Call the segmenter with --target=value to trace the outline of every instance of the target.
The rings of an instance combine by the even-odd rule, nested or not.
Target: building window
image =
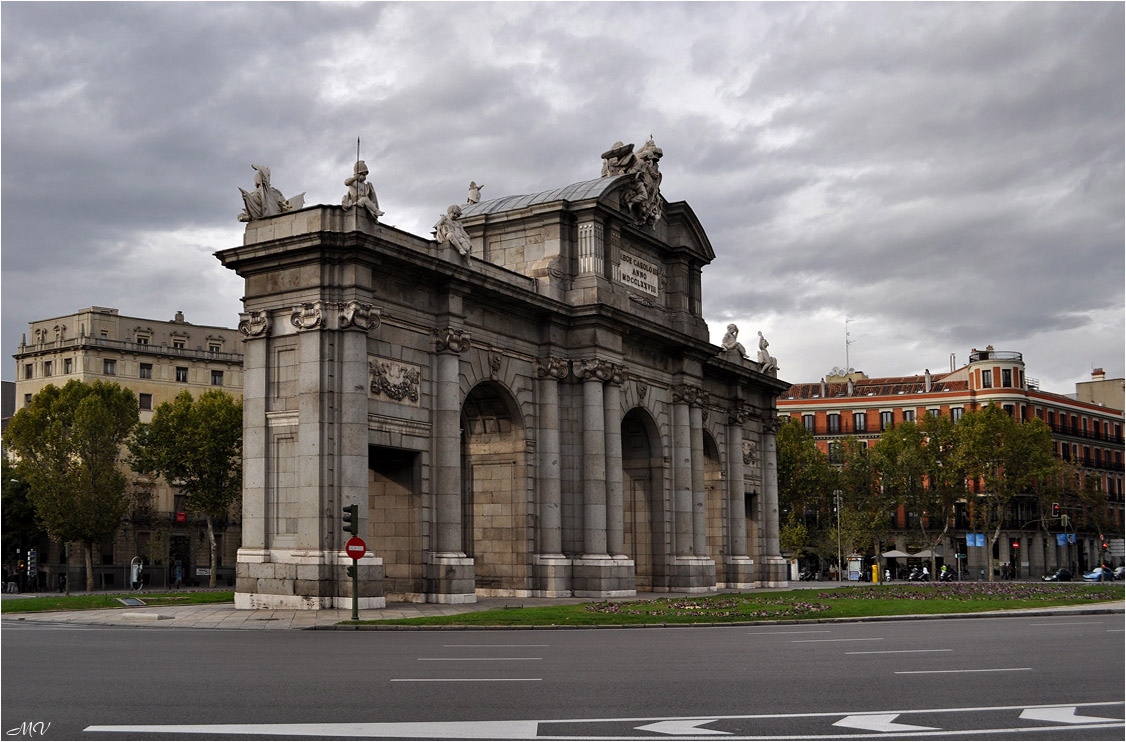
[[[936,417],[940,416],[941,412],[940,408],[928,408],[927,414],[932,417]]]
[[[913,422],[915,419],[915,410],[911,409],[906,409],[901,412],[904,422]]]
[[[24,396],[24,403],[25,407],[31,406],[33,395],[29,393]]]
[[[221,352],[221,346],[217,343],[209,343],[208,350],[209,348],[209,352],[216,353]]]
[[[185,348],[185,341],[182,339],[173,339],[172,343],[172,347],[177,349],[181,349]]]
[[[138,335],[136,338],[136,343],[140,345],[148,345],[150,341],[150,336],[146,335]]]
[[[188,383],[188,367],[175,367],[175,381],[177,382]]]
[[[116,375],[116,360],[104,359],[103,362],[103,375]]]
[[[52,361],[44,361],[44,376],[49,378],[52,374],[52,368],[53,366]]]
[[[992,388],[992,370],[982,370],[981,372],[982,388]]]
[[[138,395],[139,407],[140,410],[152,410],[152,394],[141,393]]]
[[[144,379],[152,379],[152,364],[145,363],[141,363],[139,367],[139,378]]]
[[[216,386],[223,386],[223,371],[213,370],[211,372],[211,385]]]
[[[956,423],[961,419],[963,414],[964,408],[962,407],[952,407],[950,410],[951,420]]]
[[[1010,404],[1003,405],[1004,410],[1011,418],[1014,414],[1014,405]]]
[[[815,431],[815,416],[812,414],[802,414],[802,420],[804,428],[811,433]]]
[[[835,464],[843,463],[842,447],[840,443],[836,442],[830,442],[828,449],[828,458],[830,463]]]
[[[24,378],[29,379],[33,378],[33,364],[25,364],[24,371]]]
[[[867,416],[865,412],[857,412],[853,414],[854,421],[854,432],[867,432]]]
[[[883,431],[894,428],[893,411],[880,411],[880,430]]]
[[[1001,387],[1012,387],[1012,369],[1002,369],[1001,374]]]
[[[841,419],[839,413],[831,413],[827,415],[828,427],[828,433],[841,433]]]
[[[64,374],[68,374],[72,373],[72,359],[68,358],[64,360]]]

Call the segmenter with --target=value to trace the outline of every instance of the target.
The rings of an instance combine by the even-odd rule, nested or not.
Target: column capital
[[[292,310],[290,318],[291,324],[299,330],[310,330],[324,327],[324,315],[322,309],[324,303],[320,301],[314,302],[306,302],[297,307]]]
[[[703,407],[708,405],[710,401],[710,395],[700,387],[688,384],[680,384],[674,386],[672,390],[672,398],[674,403],[685,403],[695,407]]]
[[[470,348],[471,336],[469,332],[458,328],[448,327],[443,329],[434,329],[435,350],[439,353],[446,352],[458,354]]]
[[[749,412],[741,402],[728,408],[728,423],[732,425],[742,426],[747,420],[749,416]]]
[[[570,370],[570,363],[567,359],[556,356],[546,356],[544,357],[538,357],[533,360],[534,371],[537,377],[542,379],[549,377],[558,380],[565,379]]]
[[[572,361],[572,369],[575,377],[581,380],[596,380],[604,382],[609,381],[614,377],[615,373],[614,369],[616,365],[607,360],[598,358],[584,359]]]
[[[253,311],[245,313],[240,313],[239,317],[238,330],[246,339],[262,337],[267,337],[270,333],[271,319],[267,311],[264,310],[260,311]]]
[[[338,313],[338,325],[340,329],[355,328],[365,332],[378,327],[381,323],[380,310],[370,304],[354,300],[337,303]]]

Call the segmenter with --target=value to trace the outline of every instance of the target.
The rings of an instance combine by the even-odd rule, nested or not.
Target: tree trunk
[[[210,515],[206,516],[207,530],[210,546],[210,566],[209,587],[212,588],[216,587],[217,559],[217,549],[213,521]]]
[[[86,570],[86,592],[93,592],[95,589],[94,584],[93,561],[92,557],[93,545],[88,542],[83,542],[84,559]]]

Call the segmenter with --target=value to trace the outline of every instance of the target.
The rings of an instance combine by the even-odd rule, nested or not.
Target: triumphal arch
[[[465,202],[438,208],[433,240],[386,225],[362,160],[345,180],[341,205],[309,205],[283,196],[269,182],[269,168],[256,166],[255,191],[243,191],[244,243],[216,256],[244,279],[244,441],[243,544],[238,553],[236,603],[240,607],[351,607],[352,596],[341,510],[355,504],[368,551],[358,563],[358,607],[381,607],[389,599],[463,604],[485,595],[623,597],[642,591],[704,593],[718,588],[781,585],[786,576],[779,550],[775,454],[776,396],[786,387],[760,333],[757,359],[748,358],[731,325],[722,346],[711,345],[701,309],[701,272],[716,256],[702,226],[686,202],[668,203],[660,194],[660,150],[651,140],[638,149],[619,142],[602,155],[602,176],[541,193],[487,199],[474,181]]]

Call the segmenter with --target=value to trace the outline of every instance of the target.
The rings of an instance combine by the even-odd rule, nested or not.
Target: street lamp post
[[[840,581],[843,575],[842,568],[841,531],[840,513],[841,505],[841,493],[839,489],[834,492],[834,498],[836,507],[837,523],[838,549],[838,581]]]

